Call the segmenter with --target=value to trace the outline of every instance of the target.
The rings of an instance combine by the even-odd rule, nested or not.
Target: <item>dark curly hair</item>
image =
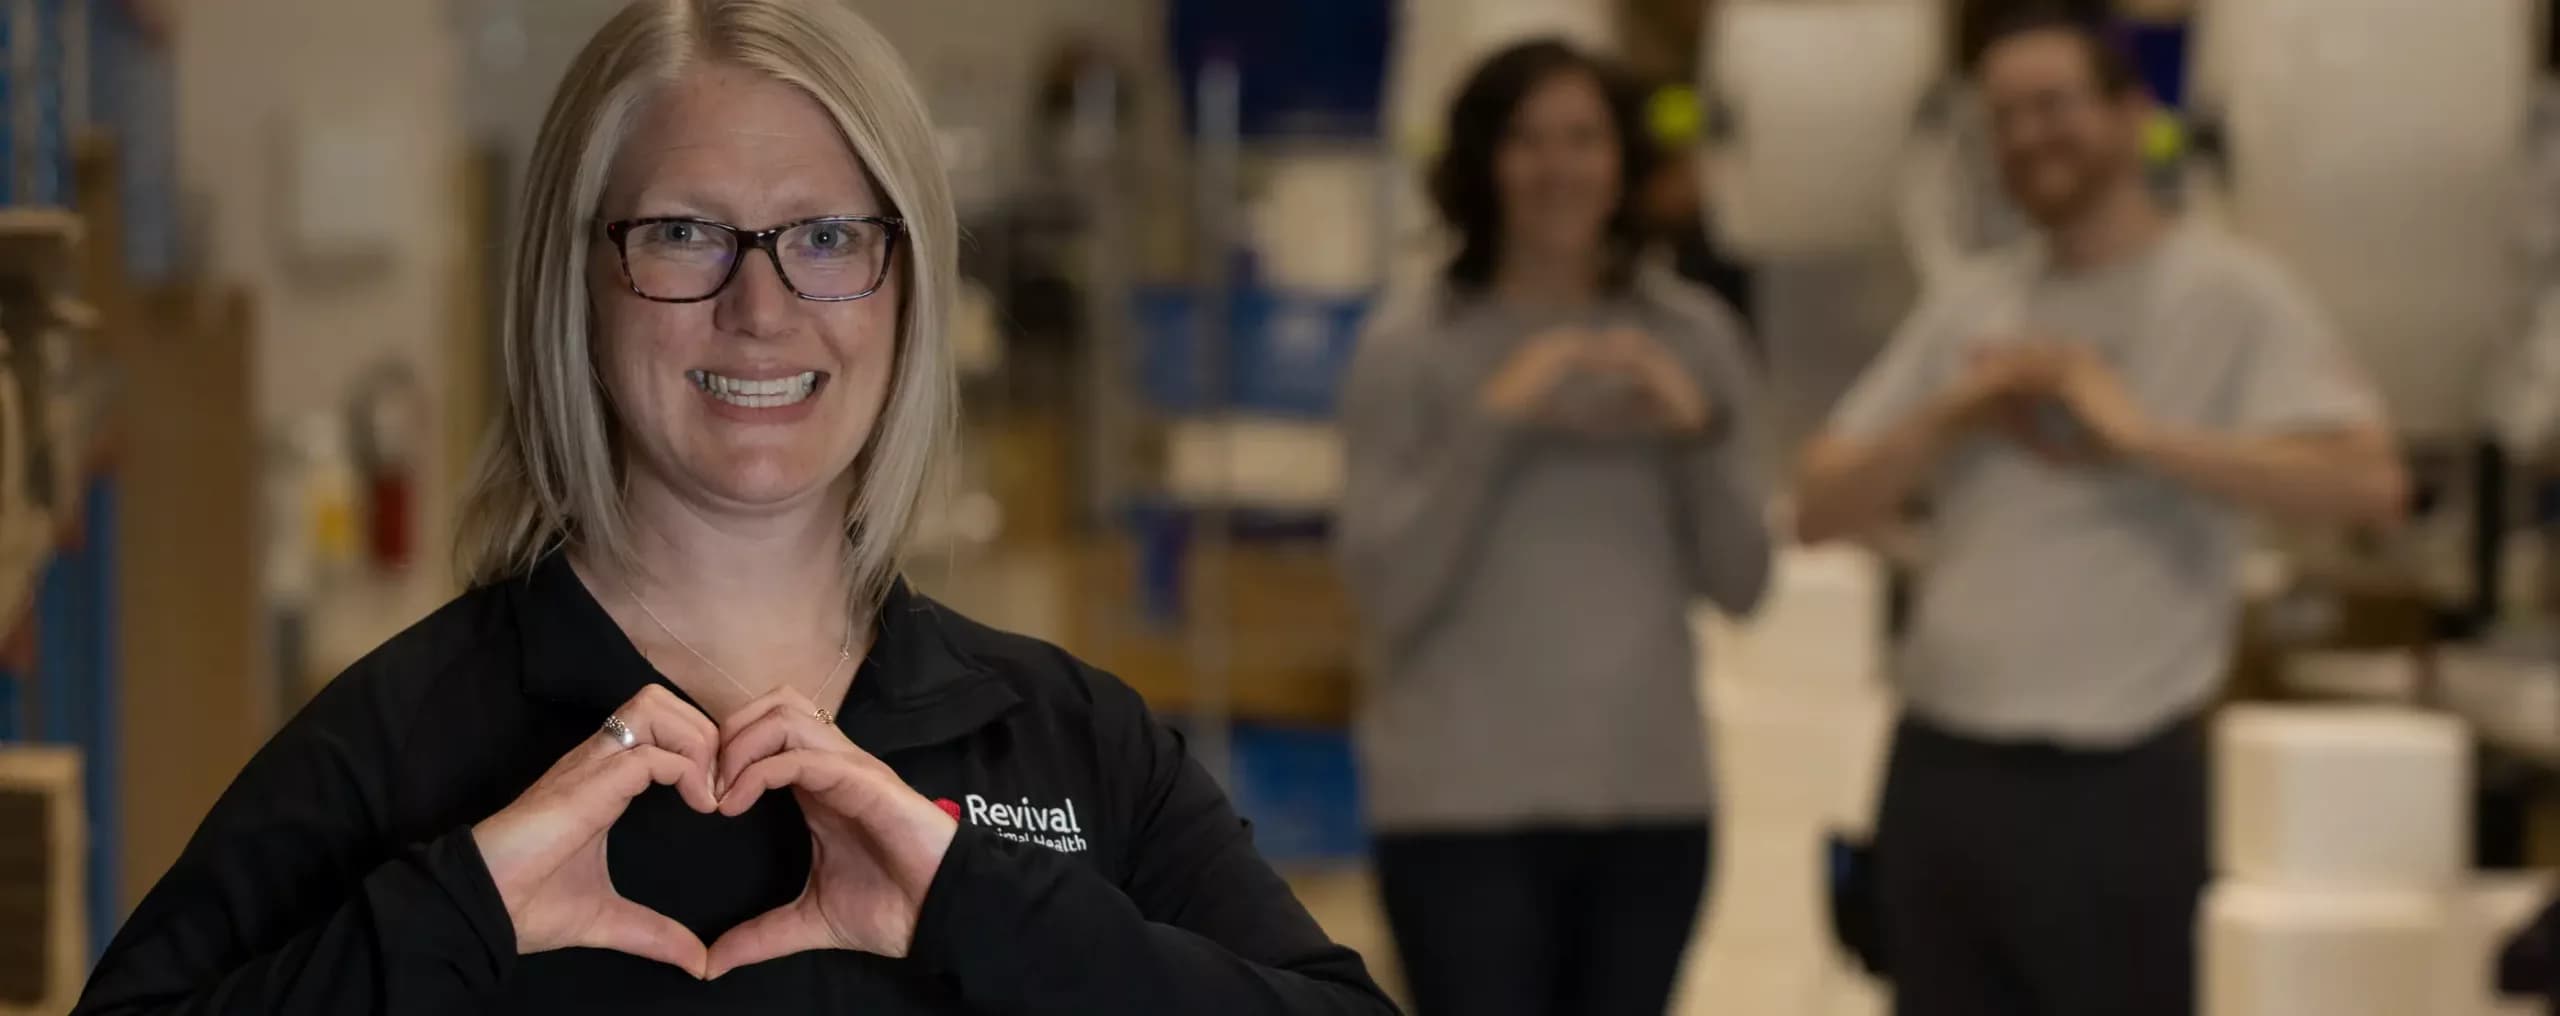
[[[1619,203],[1605,228],[1609,259],[1605,282],[1613,287],[1627,282],[1644,237],[1636,196],[1660,159],[1645,126],[1643,93],[1632,77],[1607,61],[1584,52],[1557,38],[1520,43],[1491,56],[1468,78],[1451,107],[1446,126],[1444,151],[1428,177],[1428,189],[1442,217],[1458,234],[1461,248],[1445,270],[1450,281],[1463,289],[1489,286],[1500,259],[1503,219],[1496,170],[1497,155],[1522,102],[1535,88],[1560,75],[1583,74],[1599,84],[1607,102],[1620,152],[1621,184]]]

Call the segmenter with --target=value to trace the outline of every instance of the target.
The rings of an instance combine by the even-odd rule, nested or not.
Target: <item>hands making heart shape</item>
[[[816,949],[845,949],[901,958],[908,951],[926,891],[958,829],[956,821],[819,716],[807,697],[788,687],[767,693],[718,726],[663,686],[652,684],[614,713],[628,739],[609,729],[575,747],[512,804],[475,826],[472,833],[515,927],[521,955],[577,946],[610,949],[668,963],[707,979],[762,961]],[[728,930],[708,947],[678,922],[619,896],[606,870],[605,835],[633,798],[651,785],[670,785],[698,812],[740,816],[768,791],[789,788],[799,799],[813,837],[810,879],[800,898]]]
[[[1943,398],[1942,420],[1956,427],[1984,427],[2052,463],[2070,465],[2140,457],[2153,431],[2152,423],[2110,363],[2088,344],[2045,338],[2030,338],[1988,342],[1969,350],[1962,378]]]
[[[1712,421],[1715,405],[1686,367],[1663,343],[1640,329],[1622,327],[1600,330],[1567,326],[1546,331],[1524,341],[1495,372],[1477,395],[1480,406],[1494,415],[1604,437],[1649,433],[1687,435],[1705,431]],[[1560,406],[1557,401],[1566,381],[1577,375],[1616,380],[1626,384],[1630,405],[1603,408]]]

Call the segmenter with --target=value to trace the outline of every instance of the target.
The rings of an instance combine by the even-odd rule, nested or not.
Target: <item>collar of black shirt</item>
[[[856,671],[837,721],[854,742],[877,756],[961,739],[996,720],[1021,702],[1019,696],[987,667],[955,645],[948,627],[947,608],[916,592],[902,578],[895,582],[879,612],[873,647]],[[687,698],[649,663],[586,588],[561,551],[547,555],[513,590],[516,618],[522,635],[525,691],[536,699],[605,714],[654,681]]]

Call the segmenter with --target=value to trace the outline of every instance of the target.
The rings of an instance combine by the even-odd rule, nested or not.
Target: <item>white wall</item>
[[[386,354],[415,356],[421,370],[432,370],[454,323],[443,307],[452,283],[451,253],[459,235],[451,198],[461,151],[456,50],[440,0],[195,0],[184,7],[178,36],[179,154],[182,177],[209,209],[206,249],[213,275],[247,285],[258,297],[262,344],[258,376],[262,414],[271,422],[335,405],[357,373]],[[350,119],[397,126],[381,137],[395,148],[390,173],[364,188],[396,214],[397,243],[384,270],[356,279],[299,273],[279,220],[293,174],[286,141],[301,125]]]
[[[204,215],[199,275],[244,287],[254,296],[256,321],[255,401],[261,427],[271,432],[290,419],[341,408],[357,378],[386,357],[405,357],[440,394],[444,344],[461,335],[452,309],[459,233],[455,199],[463,140],[458,62],[445,0],[190,0],[177,11],[178,158],[183,185]],[[336,188],[361,208],[379,210],[390,242],[379,265],[363,274],[306,271],[280,223],[292,194],[311,192],[298,182],[286,140],[308,125],[350,122],[381,128],[365,138],[385,152],[353,186]],[[370,648],[449,595],[445,548],[455,487],[439,468],[445,459],[440,426],[431,426],[420,498],[419,571],[405,579],[347,590],[323,625],[347,643]]]

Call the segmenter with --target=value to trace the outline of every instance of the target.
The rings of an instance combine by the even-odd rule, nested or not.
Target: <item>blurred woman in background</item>
[[[1664,1012],[1704,889],[1710,849],[1709,790],[1688,611],[1698,596],[1736,613],[1754,606],[1769,574],[1770,548],[1750,462],[1753,384],[1734,315],[1708,292],[1636,263],[1641,231],[1635,196],[1652,167],[1637,94],[1615,72],[1564,44],[1546,40],[1500,52],[1474,74],[1455,101],[1430,191],[1460,243],[1442,281],[1377,315],[1354,362],[1342,405],[1350,472],[1338,547],[1367,634],[1371,680],[1360,738],[1384,899],[1419,1013],[1608,1015]]]

